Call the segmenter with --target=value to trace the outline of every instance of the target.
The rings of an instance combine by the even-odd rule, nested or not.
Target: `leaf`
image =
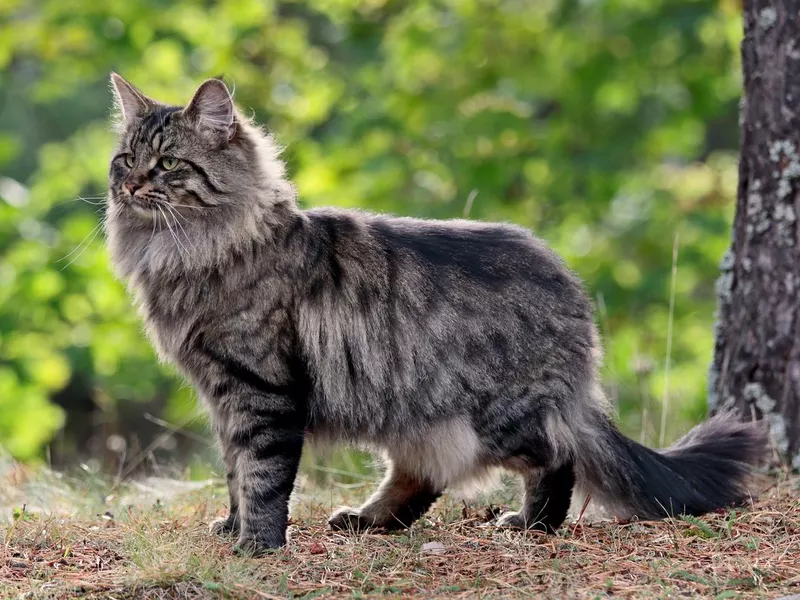
[[[309,553],[317,555],[319,554],[323,554],[327,553],[326,547],[322,543],[314,541],[310,544],[309,549]]]

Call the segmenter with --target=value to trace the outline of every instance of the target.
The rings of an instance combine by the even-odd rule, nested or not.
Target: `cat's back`
[[[442,291],[472,288],[483,295],[507,295],[515,292],[540,296],[549,302],[564,302],[575,308],[589,310],[589,305],[581,281],[543,241],[524,228],[511,224],[458,219],[446,220],[430,220],[327,208],[306,212],[326,238],[330,249],[340,263],[336,266],[345,276],[347,268],[356,269],[360,266],[376,277],[394,278],[419,286],[434,285]],[[399,283],[386,280],[386,284],[394,288]]]

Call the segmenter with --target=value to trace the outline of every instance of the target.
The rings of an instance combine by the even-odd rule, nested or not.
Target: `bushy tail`
[[[693,429],[672,447],[656,451],[625,438],[607,418],[603,420],[597,446],[577,459],[579,494],[592,493],[592,504],[598,503],[605,511],[622,518],[658,519],[677,514],[698,515],[728,506],[745,503],[750,497],[748,489],[754,466],[758,464],[767,450],[765,430],[760,423],[742,423],[735,414],[723,413],[711,418]]]

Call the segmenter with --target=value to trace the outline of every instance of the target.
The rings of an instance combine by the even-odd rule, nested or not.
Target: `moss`
[[[792,247],[795,243],[795,230],[796,214],[793,206],[785,203],[778,203],[775,208],[774,220],[776,221],[777,237],[776,242],[783,247]]]
[[[723,255],[720,261],[719,268],[723,271],[728,271],[732,270],[735,264],[735,255],[732,250],[733,249],[728,249]]]
[[[719,378],[719,371],[712,360],[708,375],[707,384],[707,402],[709,411],[712,412],[716,410],[718,403],[718,395],[716,389]]]
[[[797,48],[795,40],[791,39],[787,42],[787,47],[786,53],[788,57],[794,60],[800,59],[800,49]],[[791,101],[791,94],[787,94],[787,100]]]
[[[763,198],[760,191],[762,186],[760,180],[753,180],[751,188],[747,196],[747,203],[746,207],[747,223],[746,229],[749,236],[751,236],[755,233],[761,234],[767,231],[770,226],[770,218],[763,206]]]
[[[726,309],[732,300],[732,292],[734,277],[734,269],[736,261],[736,257],[732,247],[723,254],[719,265],[720,275],[715,284],[718,310],[714,313],[713,334],[715,341],[719,340],[721,330],[720,313]],[[719,372],[713,360],[708,372],[707,387],[707,402],[709,410],[713,411],[717,409],[719,402],[717,391],[717,386],[719,378]],[[726,398],[725,406],[730,403],[731,398]]]
[[[779,199],[786,199],[790,194],[792,189],[791,182],[800,176],[800,157],[793,142],[786,140],[778,140],[769,145],[770,161],[781,166],[781,170],[773,173],[778,180],[777,194]]]
[[[759,27],[765,30],[769,29],[776,23],[777,19],[777,10],[771,7],[766,7],[760,11],[758,18],[758,23]]]
[[[743,392],[746,400],[756,406],[763,416],[763,419],[767,422],[772,443],[781,456],[787,456],[789,447],[788,429],[786,421],[783,415],[776,409],[777,403],[766,391],[761,383],[757,382],[752,382],[745,385]]]

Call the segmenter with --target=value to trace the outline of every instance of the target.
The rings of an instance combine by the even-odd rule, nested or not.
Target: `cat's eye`
[[[179,160],[173,157],[164,156],[160,159],[160,163],[162,167],[166,170],[171,170],[175,168],[178,164]]]
[[[133,155],[129,154],[126,154],[124,158],[125,163],[127,167],[132,168],[134,165],[134,159]]]

